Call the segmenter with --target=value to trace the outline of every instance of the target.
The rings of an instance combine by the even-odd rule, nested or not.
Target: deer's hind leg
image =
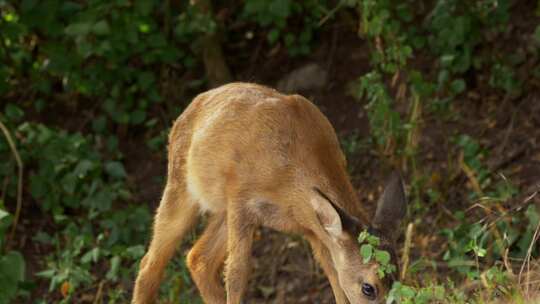
[[[199,209],[198,205],[186,192],[179,184],[173,182],[169,179],[155,217],[152,238],[147,252],[140,263],[140,269],[135,284],[133,295],[132,303],[137,304],[146,304],[154,302],[158,291],[165,267],[173,255],[184,234],[192,227],[198,217]]]
[[[226,214],[223,212],[211,215],[209,222],[205,230],[190,251],[187,258],[187,264],[193,278],[205,303],[214,304],[224,304],[226,297],[220,271],[227,255],[227,237]]]
[[[233,203],[227,211],[227,236],[228,234],[227,247],[228,255],[225,267],[225,274],[227,297],[227,304],[237,304],[241,303],[245,292],[251,267],[250,263],[253,240],[253,236],[256,226],[249,214],[246,213],[246,210]]]

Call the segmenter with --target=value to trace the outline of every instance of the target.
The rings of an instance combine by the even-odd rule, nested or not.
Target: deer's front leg
[[[308,241],[309,241],[313,251],[315,259],[317,260],[325,273],[329,281],[333,291],[336,302],[336,304],[347,304],[349,303],[339,283],[337,273],[333,265],[332,260],[330,254],[328,250],[320,240],[313,236],[307,237]]]
[[[227,304],[240,304],[244,295],[248,280],[248,276],[250,269],[250,262],[253,239],[253,233],[255,229],[254,223],[250,222],[251,218],[240,209],[232,208],[228,210],[227,218],[228,232],[228,257],[226,263],[225,276],[227,296]]]

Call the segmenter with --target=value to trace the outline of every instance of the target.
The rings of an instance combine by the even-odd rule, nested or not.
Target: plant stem
[[[12,153],[16,161],[18,169],[18,175],[17,198],[17,202],[15,214],[13,223],[9,238],[8,239],[6,248],[8,248],[14,238],[19,219],[22,206],[22,193],[23,171],[23,163],[9,131],[2,121],[0,119],[0,128],[4,134],[9,145]]]

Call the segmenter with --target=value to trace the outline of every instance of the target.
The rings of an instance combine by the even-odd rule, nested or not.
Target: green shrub
[[[267,36],[268,42],[273,45],[279,42],[283,43],[290,55],[294,56],[299,55],[306,55],[310,53],[312,44],[318,28],[318,24],[323,17],[328,13],[326,1],[310,0],[301,2],[290,0],[247,0],[244,5],[242,14],[242,18],[257,23],[260,27],[268,29]]]

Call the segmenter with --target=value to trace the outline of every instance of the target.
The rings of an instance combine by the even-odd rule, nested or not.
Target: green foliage
[[[100,282],[113,285],[132,280],[136,266],[144,253],[144,247],[151,224],[151,216],[148,208],[127,204],[131,197],[126,182],[127,173],[120,160],[121,156],[117,151],[117,144],[114,137],[108,138],[106,147],[99,145],[103,140],[99,135],[94,138],[75,133],[49,128],[41,124],[23,123],[15,130],[19,139],[19,151],[26,165],[34,169],[29,178],[29,191],[44,213],[50,215],[54,219],[56,232],[52,234],[41,231],[34,236],[33,241],[55,249],[46,257],[44,269],[36,275],[49,280],[49,292],[61,289],[65,296],[62,302],[67,303],[80,295],[81,291]],[[19,253],[11,252],[4,256],[0,256],[0,279],[14,287],[4,296],[12,298],[17,294],[17,282],[21,280],[19,269],[24,270],[24,261]],[[127,293],[120,294],[111,292],[107,297],[122,302],[126,300]],[[2,211],[1,228],[7,230],[9,217]],[[6,152],[5,143],[0,140],[0,151]],[[183,299],[191,296],[187,293],[182,293]],[[109,270],[105,273],[100,272],[105,266]],[[11,267],[3,267],[5,261]],[[182,280],[186,280],[186,276],[182,276]]]
[[[521,85],[520,81],[516,78],[514,70],[510,66],[497,63],[493,65],[490,79],[488,84],[494,88],[500,89],[510,95],[519,95],[521,91]]]
[[[65,208],[77,208],[81,206],[89,210],[89,218],[93,218],[100,212],[109,210],[116,199],[128,200],[130,196],[129,192],[125,186],[124,181],[126,174],[124,167],[120,162],[113,160],[103,160],[99,152],[94,148],[89,140],[80,134],[73,134],[48,128],[44,125],[23,123],[18,129],[22,145],[26,147],[21,153],[25,163],[36,163],[36,169],[29,177],[30,181],[29,188],[33,197],[45,211],[51,211],[55,216],[63,214]],[[113,156],[117,146],[115,138],[111,136],[107,150]]]
[[[404,157],[396,162],[411,174],[411,188],[414,204],[410,204],[414,219],[429,211],[429,206],[423,202],[427,199],[436,204],[451,196],[438,181],[441,176],[420,162],[417,152],[423,118],[456,120],[460,117],[453,109],[453,101],[463,97],[472,84],[482,88],[487,85],[512,97],[519,96],[523,90],[523,80],[518,78],[516,68],[524,60],[522,54],[509,54],[498,49],[492,50],[493,40],[506,33],[510,19],[510,1],[481,1],[474,3],[459,0],[435,1],[426,9],[409,1],[392,1],[352,0],[346,4],[357,9],[361,22],[359,30],[370,46],[372,70],[352,83],[351,90],[353,96],[368,103],[366,107],[372,135],[372,140],[380,155],[386,158]],[[486,290],[511,295],[512,289],[507,273],[497,266],[504,254],[521,260],[528,249],[538,222],[538,212],[530,205],[525,213],[517,213],[511,210],[501,214],[494,210],[508,209],[500,206],[514,198],[519,191],[504,175],[496,176],[486,164],[489,153],[478,141],[467,135],[459,134],[448,141],[458,152],[448,160],[467,180],[470,186],[465,195],[472,206],[467,212],[455,211],[451,227],[440,230],[447,248],[441,257],[450,268],[451,278],[481,282]],[[481,303],[492,298],[481,295],[471,296],[460,291],[449,277],[449,282],[442,284],[415,284],[411,286],[397,281],[387,298],[387,303]],[[359,251],[367,263],[374,255],[374,248],[363,244]],[[414,59],[419,54],[423,60],[429,60],[429,68],[419,67]],[[486,83],[474,83],[480,79],[475,73],[487,71]],[[481,213],[480,208],[487,210],[485,217],[480,217],[471,210]]]
[[[510,1],[495,1],[491,0],[481,1],[472,6],[468,2],[459,0],[443,1],[438,1],[430,16],[428,28],[430,32],[429,43],[433,50],[439,57],[440,66],[444,69],[448,69],[450,73],[461,74],[473,67],[479,68],[482,63],[482,59],[475,56],[475,48],[481,43],[482,37],[482,31],[488,27],[495,31],[500,31],[504,29],[504,25],[509,19],[509,9]]]
[[[255,22],[260,26],[269,30],[266,37],[268,42],[272,45],[282,42],[291,56],[302,55],[306,55],[310,53],[312,43],[318,27],[318,23],[327,12],[327,6],[326,1],[309,0],[307,1],[279,0],[246,0],[244,6],[242,16],[247,20]]]
[[[170,303],[184,303],[203,304],[202,299],[198,296],[197,291],[191,279],[190,274],[187,268],[185,260],[183,256],[176,256],[171,262],[172,266],[167,269],[160,291],[161,298],[164,299]]]
[[[374,48],[377,50],[372,57],[373,62],[385,73],[395,73],[407,65],[407,60],[411,58],[413,49],[407,42],[407,36],[401,30],[403,23],[411,21],[412,17],[411,10],[408,3],[404,2],[397,3],[391,0],[376,1],[372,0],[363,0],[358,2],[358,9],[361,13],[362,27],[361,25],[362,33],[369,38],[374,38],[381,39],[376,44]]]
[[[469,304],[470,303],[489,303],[494,300],[498,299],[502,295],[509,296],[513,295],[511,290],[505,289],[504,285],[508,285],[508,278],[506,273],[498,267],[491,267],[483,274],[484,282],[491,295],[486,296],[487,293],[479,293],[472,296],[467,296],[463,291],[456,287],[454,283],[450,280],[443,284],[436,284],[432,283],[428,286],[424,287],[418,287],[410,286],[398,281],[394,282],[386,300],[386,304],[397,303],[403,304],[444,303]],[[521,298],[517,295],[516,300]]]
[[[41,111],[56,104],[71,105],[90,99],[99,100],[96,104],[99,110],[100,131],[111,124],[132,125],[141,125],[149,120],[148,113],[153,106],[163,101],[159,86],[164,70],[164,65],[175,65],[180,70],[192,68],[196,65],[195,49],[188,47],[199,33],[215,31],[216,24],[209,16],[199,13],[191,6],[176,19],[170,17],[170,7],[160,5],[155,1],[148,1],[132,3],[128,1],[90,1],[84,4],[69,2],[47,1],[23,1],[20,5],[9,2],[2,2],[3,13],[2,27],[8,29],[2,33],[5,46],[0,53],[1,59],[10,62],[9,67],[0,69],[1,80],[5,82],[0,89],[9,87],[13,90],[29,90],[36,99],[31,101],[36,110]],[[72,97],[66,100],[53,92],[59,89]],[[35,41],[39,37],[39,48],[26,41]],[[162,16],[164,23],[155,17]]]
[[[379,73],[374,71],[360,78],[359,81],[352,86],[352,92],[355,97],[360,99],[365,97],[368,101],[366,108],[368,112],[368,116],[371,128],[371,133],[376,144],[384,151],[394,150],[399,141],[403,140],[403,125],[399,113],[393,110],[393,101],[388,93],[386,88]]]
[[[443,302],[446,298],[446,291],[444,286],[439,285],[431,286],[420,288],[414,288],[410,286],[404,285],[400,282],[395,282],[392,287],[387,298],[386,303],[391,304],[389,303],[416,304],[424,304],[436,302]],[[452,301],[453,304],[458,302]]]
[[[0,291],[0,303],[10,303],[18,296],[24,294],[25,289],[23,284],[25,280],[25,270],[26,264],[21,252],[15,251],[3,252],[5,247],[7,233],[12,221],[12,216],[5,210],[3,202],[0,199],[0,247],[3,250],[0,253],[0,285],[2,288]]]
[[[366,229],[359,234],[358,241],[361,244],[360,249],[360,255],[362,256],[364,264],[370,263],[372,260],[376,262],[378,266],[378,276],[382,279],[388,274],[390,274],[396,271],[396,266],[390,263],[391,257],[387,251],[378,249],[380,242],[379,238],[375,236],[368,233]]]

